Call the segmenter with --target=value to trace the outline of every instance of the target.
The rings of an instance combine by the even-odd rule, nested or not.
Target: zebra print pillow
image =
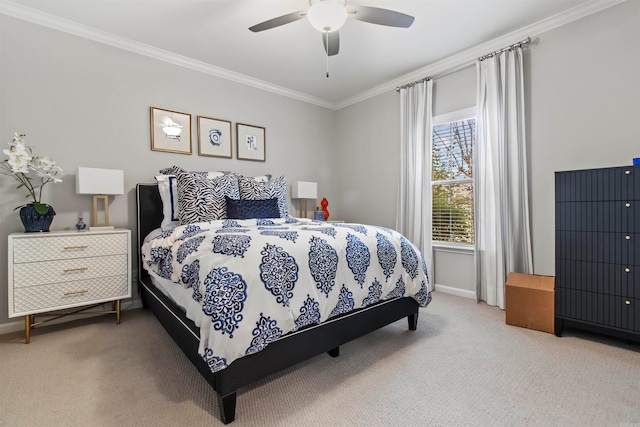
[[[225,196],[235,199],[239,199],[238,181],[237,175],[232,173],[213,178],[209,178],[200,173],[178,171],[176,175],[177,179],[178,205],[178,214],[181,225],[207,221],[219,220],[227,218]]]
[[[163,220],[161,224],[162,230],[169,230],[174,228],[180,224],[178,213],[177,179],[175,174],[163,174],[155,177],[157,183],[163,206]],[[223,175],[230,172],[197,172],[200,176],[212,179]]]
[[[280,217],[284,218],[289,216],[288,209],[288,203],[286,187],[286,180],[284,176],[277,177],[265,182],[260,182],[255,180],[251,177],[238,176],[238,184],[240,196],[240,199],[247,200],[260,200],[264,199],[277,198]]]

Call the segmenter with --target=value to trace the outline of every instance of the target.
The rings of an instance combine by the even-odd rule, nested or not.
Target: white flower
[[[24,135],[15,133],[13,139],[9,144],[10,148],[2,151],[9,157],[0,163],[0,173],[13,176],[20,184],[18,188],[24,187],[28,190],[29,196],[37,211],[38,208],[46,205],[41,203],[42,191],[45,185],[50,182],[57,183],[62,182],[63,170],[50,158],[46,156],[43,157],[33,156],[31,147],[26,146],[24,142]],[[35,177],[28,175],[33,171],[37,176],[39,180],[34,180]]]
[[[29,157],[29,161],[31,159],[29,154],[24,145],[20,143],[9,143],[10,147],[8,150],[3,150],[3,153],[10,157],[17,156],[25,156]]]
[[[35,157],[32,162],[35,170],[38,172],[41,171],[46,172],[50,171],[54,167],[56,162],[52,160],[48,157]]]
[[[27,155],[20,156],[10,156],[8,162],[10,166],[11,172],[15,174],[18,173],[25,173],[25,174],[29,172],[29,162],[31,159],[31,157]]]

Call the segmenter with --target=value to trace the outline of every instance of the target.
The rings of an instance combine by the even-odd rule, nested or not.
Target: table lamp
[[[292,199],[300,199],[300,209],[302,218],[307,218],[307,199],[317,199],[317,183],[313,182],[298,181],[293,185],[292,192]]]
[[[124,179],[123,170],[103,169],[83,167],[79,167],[76,176],[76,194],[93,194],[93,225],[88,229],[93,230],[107,230],[115,228],[109,225],[109,210],[108,195],[120,195],[124,194]],[[100,222],[99,215],[98,202],[102,199],[104,214],[104,220]]]

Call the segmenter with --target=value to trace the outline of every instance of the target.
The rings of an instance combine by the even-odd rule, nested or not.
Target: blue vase
[[[35,209],[33,205],[29,204],[21,208],[19,214],[26,232],[49,232],[49,229],[54,217],[55,213],[54,209],[50,206],[45,214],[39,214]]]

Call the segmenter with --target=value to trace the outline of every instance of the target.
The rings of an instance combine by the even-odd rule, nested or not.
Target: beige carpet
[[[561,339],[550,334],[504,325],[504,312],[467,299],[436,293],[432,304],[421,313],[417,332],[408,331],[405,319],[342,347],[338,359],[322,355],[239,391],[235,426],[636,426],[640,426],[640,345],[571,329]],[[220,426],[215,394],[148,311],[140,309],[124,312],[122,325],[116,326],[112,315],[35,329],[30,345],[23,344],[21,333],[0,336],[0,426]]]

